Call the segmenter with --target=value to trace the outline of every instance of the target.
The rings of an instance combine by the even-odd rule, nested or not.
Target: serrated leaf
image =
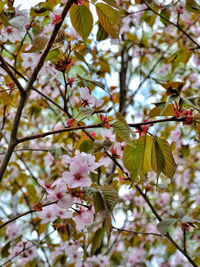
[[[123,163],[125,167],[129,172],[130,173],[131,185],[134,183],[138,176],[142,166],[143,156],[143,145],[141,141],[142,140],[133,140],[131,145],[127,145],[124,150],[123,157]]]
[[[111,35],[112,38],[118,38],[120,29],[121,27],[121,20],[119,12],[114,9],[110,6],[106,4],[102,3],[97,3],[96,6],[96,11],[100,22],[106,32]]]
[[[112,230],[112,221],[111,217],[109,213],[107,213],[103,222],[103,227],[105,232],[106,231],[108,240],[109,242],[110,238]]]
[[[52,49],[47,55],[45,59],[45,61],[51,61],[59,56],[60,53],[58,49]]]
[[[35,53],[40,51],[43,50],[46,45],[46,44],[48,41],[48,39],[46,37],[42,36],[38,36],[34,38],[32,47],[28,50],[23,52],[24,53]]]
[[[142,176],[144,175],[152,169],[151,162],[151,153],[153,144],[153,140],[151,136],[147,135],[143,135],[145,136],[140,137],[141,142],[142,140],[143,148],[143,157],[142,166],[141,170]]]
[[[0,4],[0,14],[2,12],[4,7],[6,3],[6,1],[1,1]]]
[[[122,115],[119,113],[118,112],[117,121],[114,122],[113,125],[112,125],[115,131],[121,139],[127,143],[131,144],[130,132],[129,127]]]
[[[21,29],[26,24],[27,18],[24,16],[17,16],[9,20],[9,22],[13,27]]]
[[[94,146],[94,153],[99,152],[104,148],[103,143],[103,141],[99,140],[95,140],[94,143],[93,148]]]
[[[101,227],[95,232],[92,242],[92,254],[96,253],[95,252],[100,246],[104,236],[104,231],[102,227]]]
[[[129,144],[131,144],[131,141],[130,134],[132,134],[132,136],[135,136],[134,132],[131,129],[127,123],[124,117],[119,113],[116,114],[117,121],[114,122],[113,125],[112,125],[115,131],[120,138],[124,141]]]
[[[157,173],[157,178],[163,170],[165,166],[165,163],[163,155],[158,143],[156,139],[155,139],[153,143],[151,157],[151,162],[153,170]]]
[[[104,201],[100,192],[96,191],[97,192],[93,192],[93,198],[95,211],[95,215],[100,211],[106,210],[106,208],[104,204]]]
[[[102,1],[116,8],[118,8],[118,6],[115,0],[104,0]]]
[[[80,110],[81,114],[82,114],[87,117],[93,114],[93,113],[95,109],[88,107],[81,107]]]
[[[5,91],[1,92],[0,90],[0,105],[7,105],[11,103],[11,99],[8,93]],[[2,89],[4,90],[3,87]]]
[[[194,100],[190,100],[190,98],[186,98],[188,99],[181,97],[182,101],[186,104],[192,107],[199,112],[200,112],[200,110],[199,105],[198,107],[195,103],[194,105]]]
[[[195,0],[186,0],[186,2],[185,9],[190,12],[196,13],[200,13],[200,4],[199,6]]]
[[[51,10],[49,6],[45,5],[47,4],[43,2],[38,3],[36,6],[35,6],[31,8],[30,12],[30,16],[34,17],[41,16],[41,17],[43,16],[47,16],[49,15],[49,11]]]
[[[160,107],[155,107],[149,112],[149,116],[151,117],[160,116],[174,116],[174,113],[173,104],[169,104],[162,113],[162,109],[158,108]],[[164,105],[165,107],[165,102]]]
[[[77,52],[75,50],[74,53],[77,58],[85,63],[89,69],[91,73],[97,72],[96,71],[96,70],[92,65],[87,62],[87,60],[85,60],[84,56],[83,56]],[[84,79],[85,81],[87,80],[85,79]]]
[[[161,138],[156,138],[157,140],[157,142],[162,152],[162,154],[164,158],[164,167],[162,171],[167,177],[172,178],[176,170],[177,166],[174,160],[170,147],[168,143],[165,139]]]
[[[160,18],[161,22],[166,26],[170,23],[167,21],[168,20],[170,20],[170,12],[168,8],[164,8],[163,10],[162,8],[160,13],[164,18],[162,18],[161,16]],[[165,18],[168,19],[166,20],[164,19]]]
[[[181,220],[182,221],[186,223],[193,223],[197,222],[200,223],[200,220],[195,219],[187,215],[186,215],[182,217]]]
[[[3,258],[7,258],[9,255],[10,254],[9,251],[11,243],[13,240],[11,240],[7,242],[1,249],[1,255]]]
[[[180,95],[180,93],[185,84],[185,82],[174,82],[164,83],[160,82],[155,79],[153,79],[153,80],[167,90],[167,95],[178,95],[176,96]]]
[[[84,78],[77,74],[77,78],[79,78],[81,82],[82,80],[83,84],[85,81],[88,86],[88,82],[89,83],[93,84],[103,89],[104,91],[105,89],[105,88],[104,84],[98,81],[95,81]]]
[[[105,40],[108,36],[108,33],[105,31],[100,22],[98,24],[98,29],[96,37],[96,40],[99,41]]]
[[[177,221],[177,219],[171,218],[167,219],[165,219],[158,223],[158,225],[156,227],[159,232],[163,235],[166,234],[170,227],[176,223]]]
[[[109,212],[112,213],[113,210],[118,201],[119,198],[118,195],[117,191],[110,185],[105,184],[105,185],[100,186],[100,189],[103,197],[104,203],[106,206]]]
[[[2,11],[0,14],[0,22],[6,27],[11,25],[8,20],[6,16]]]
[[[79,6],[75,5],[72,5],[69,12],[70,12],[70,19],[72,24],[74,28],[77,32],[83,39],[83,41],[86,41],[88,37],[92,30],[93,26],[93,18],[92,14],[89,9],[89,8],[84,5]]]

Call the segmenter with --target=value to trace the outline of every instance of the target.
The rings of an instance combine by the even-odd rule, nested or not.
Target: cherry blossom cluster
[[[82,152],[76,150],[74,158],[67,155],[64,156],[62,162],[64,165],[68,164],[68,171],[62,172],[62,178],[57,179],[56,181],[51,184],[47,182],[45,184],[42,180],[38,179],[38,183],[44,188],[47,194],[46,200],[50,202],[55,202],[55,204],[43,207],[43,208],[40,212],[40,207],[34,207],[38,211],[37,213],[41,220],[42,224],[55,221],[58,217],[61,219],[68,219],[73,217],[74,222],[75,221],[77,230],[81,231],[88,225],[92,223],[94,215],[94,207],[90,204],[89,206],[84,200],[84,187],[89,187],[92,183],[90,176],[90,172],[96,173],[96,169],[100,167],[103,164],[95,162],[95,158],[93,155]],[[74,208],[74,203],[79,203],[78,207]],[[71,211],[67,210],[71,208]]]

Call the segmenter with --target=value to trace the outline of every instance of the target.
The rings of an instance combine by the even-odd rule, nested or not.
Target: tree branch
[[[103,126],[100,124],[96,124],[92,125],[76,126],[74,127],[64,128],[56,130],[46,132],[39,134],[34,135],[21,138],[17,140],[18,144],[23,142],[32,140],[34,139],[43,138],[47,136],[59,133],[73,131],[78,130],[82,130],[96,128],[100,128]],[[130,127],[134,127],[136,128],[143,125],[149,125],[157,123],[175,121],[180,122],[185,121],[185,117],[179,118],[172,117],[168,118],[156,120],[153,120],[145,122],[135,123],[129,124]],[[112,125],[111,126],[112,128]]]
[[[53,44],[63,22],[66,16],[68,11],[72,5],[74,1],[75,0],[68,0],[63,9],[61,16],[61,21],[55,25],[55,26],[50,38],[45,47],[38,62],[38,63],[34,69],[32,74],[26,86],[25,90],[26,91],[21,94],[19,102],[14,120],[11,131],[10,139],[8,148],[0,168],[0,182],[2,181],[3,177],[4,174],[8,164],[16,145],[17,145],[17,133],[21,116],[26,100],[28,93],[32,87],[32,86],[36,79],[38,74],[42,67],[44,63],[45,59]]]
[[[150,235],[152,235],[162,237],[162,235],[157,233],[149,232],[144,232],[129,230],[123,229],[112,226],[112,228],[120,232],[125,232],[135,234]]]
[[[1,64],[0,65],[7,73],[16,85],[22,95],[23,93],[24,95],[25,91],[23,87],[20,83],[19,81],[10,69],[6,62],[3,58],[0,52],[0,60]]]
[[[200,46],[186,31],[182,29],[178,23],[177,24],[171,21],[164,16],[153,9],[146,1],[147,0],[141,0],[145,3],[149,10],[150,10],[155,14],[159,16],[161,18],[166,21],[170,24],[174,26],[180,30],[186,37],[187,35],[187,38],[191,40],[199,49],[200,47]]]

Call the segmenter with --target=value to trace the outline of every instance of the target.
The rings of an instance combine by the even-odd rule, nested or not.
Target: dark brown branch
[[[14,217],[1,225],[0,224],[0,229],[1,229],[10,223],[22,217],[24,217],[24,216],[34,212],[35,212],[37,211],[32,209],[28,211],[18,215],[19,216]],[[51,202],[43,205],[43,207],[51,205],[56,203],[56,201],[52,202]]]
[[[1,64],[0,65],[7,73],[16,85],[22,95],[23,93],[24,95],[25,91],[23,87],[10,69],[6,62],[3,58],[1,54],[0,55],[0,60]]]
[[[177,42],[184,34],[182,33],[169,45],[168,45],[167,49],[164,51],[162,53],[153,66],[150,70],[148,74],[146,76],[140,83],[136,89],[133,93],[129,98],[130,99],[126,105],[125,106],[126,109],[130,104],[133,99],[136,95],[143,85],[151,76],[151,75],[157,67],[164,57],[166,52],[169,51],[169,50],[173,44]],[[185,30],[185,32],[190,29],[191,26],[195,24],[195,23],[199,21],[200,17],[199,15]]]
[[[187,38],[191,40],[196,46],[200,48],[200,46],[187,32],[180,27],[180,25],[175,23],[171,21],[161,14],[159,13],[150,6],[146,1],[147,0],[141,0],[145,3],[149,10],[150,10],[161,18],[166,21],[170,24],[174,26],[180,30],[186,37],[187,35]]]
[[[121,232],[125,232],[135,234],[150,235],[152,235],[162,237],[162,235],[157,233],[149,232],[144,232],[129,230],[123,229],[112,226],[112,228],[116,230]]]
[[[103,126],[100,124],[95,124],[93,125],[88,125],[80,126],[65,128],[60,129],[46,132],[39,134],[34,135],[25,137],[17,140],[19,141],[16,142],[21,143],[27,141],[33,140],[34,139],[43,138],[47,136],[59,133],[65,132],[78,130],[82,130],[94,128],[100,128]],[[181,118],[169,117],[171,118],[168,118],[156,120],[146,121],[148,122],[134,123],[128,125],[131,127],[136,127],[136,128],[143,125],[149,125],[157,123],[174,121],[181,122],[181,121],[185,121],[185,117]],[[112,128],[112,125],[111,126]]]
[[[25,90],[26,91],[21,94],[19,102],[14,120],[11,131],[10,139],[8,148],[6,153],[3,159],[2,163],[0,167],[0,182],[1,182],[6,169],[13,152],[18,142],[17,141],[17,134],[20,120],[24,106],[26,101],[27,95],[36,79],[38,74],[42,67],[44,63],[45,59],[53,44],[59,31],[62,24],[66,16],[68,11],[72,5],[74,1],[75,0],[68,0],[63,9],[61,16],[61,22],[57,23],[55,26],[50,38],[45,47],[38,62],[38,63],[34,69],[32,74],[26,86]]]

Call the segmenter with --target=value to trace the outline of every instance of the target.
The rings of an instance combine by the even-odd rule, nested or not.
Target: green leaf
[[[192,107],[199,112],[200,112],[200,110],[199,105],[198,107],[195,103],[194,105],[194,99],[186,98],[181,97],[181,100],[186,104]],[[199,100],[198,98],[197,104],[199,104]]]
[[[102,1],[116,8],[118,8],[118,6],[115,0],[104,0]]]
[[[104,201],[104,203],[110,213],[112,213],[113,210],[119,199],[117,191],[110,185],[105,184],[105,185],[100,186],[100,188]]]
[[[84,140],[81,144],[79,148],[80,152],[90,153],[88,152],[92,151],[93,147],[93,141],[89,139],[85,139],[87,140]]]
[[[11,243],[13,240],[11,240],[7,242],[1,249],[1,255],[3,258],[7,258],[10,254],[9,251]]]
[[[87,117],[91,115],[92,115],[95,110],[96,109],[92,108],[85,106],[87,107],[81,107],[80,110],[81,114],[82,114]]]
[[[76,57],[77,58],[81,61],[82,61],[86,64],[90,71],[92,73],[96,72],[96,70],[92,65],[87,62],[87,60],[85,60],[84,56],[83,56],[77,52],[75,50],[74,53]],[[86,80],[85,78],[84,80]]]
[[[168,8],[164,8],[163,10],[162,8],[160,13],[164,18],[160,17],[161,22],[166,26],[168,26],[169,22],[168,21],[166,21],[170,19],[170,12]],[[166,18],[167,20],[163,19]]]
[[[121,20],[119,12],[114,9],[110,6],[106,4],[102,3],[97,3],[96,6],[96,11],[100,22],[106,32],[111,35],[112,38],[118,38],[120,29],[121,27]]]
[[[176,170],[177,166],[174,160],[170,147],[168,143],[165,139],[161,138],[157,138],[157,142],[162,152],[162,154],[164,158],[164,167],[162,171],[167,177],[172,178]]]
[[[98,31],[96,36],[96,40],[99,41],[105,40],[108,36],[108,33],[105,31],[100,22],[98,24]]]
[[[168,229],[178,221],[179,220],[172,218],[168,218],[170,219],[165,219],[158,223],[158,225],[156,227],[159,232],[163,235],[167,233]]]
[[[185,9],[190,12],[196,13],[200,13],[200,5],[197,4],[196,1],[192,0],[186,0],[186,2]]]
[[[23,53],[35,53],[41,50],[43,50],[46,45],[46,44],[48,41],[49,40],[45,37],[41,36],[38,36],[34,38],[32,47],[28,50],[27,51],[23,51]]]
[[[95,216],[99,211],[103,211],[106,210],[106,207],[105,207],[103,198],[100,192],[98,191],[94,192],[93,193],[93,197],[95,212]]]
[[[200,220],[195,219],[187,215],[186,215],[182,217],[181,220],[182,222],[189,223],[196,223],[194,222],[200,223]]]
[[[181,91],[185,84],[185,82],[174,82],[164,83],[160,82],[155,79],[153,79],[153,80],[167,90],[167,95],[178,95],[176,96],[180,95]]]
[[[104,91],[105,89],[105,88],[104,84],[98,81],[95,81],[84,78],[77,74],[77,79],[78,77],[80,81],[84,83],[84,81],[87,85],[84,85],[88,87],[88,82],[89,83],[93,84],[103,89]]]
[[[138,176],[142,166],[143,158],[143,145],[140,139],[138,140],[133,140],[131,145],[127,145],[124,150],[123,157],[123,162],[126,169],[130,172],[131,184],[131,185],[134,183]]]
[[[156,139],[155,139],[152,147],[151,160],[152,167],[155,172],[157,173],[157,178],[163,170],[165,166],[165,163],[161,148],[160,147]]]
[[[7,105],[11,103],[11,99],[8,93],[5,91],[1,92],[0,90],[0,105]]]
[[[102,227],[101,227],[95,232],[92,242],[92,254],[94,254],[97,249],[101,246],[101,243],[103,239],[104,235],[104,231]]]
[[[123,116],[119,113],[117,113],[116,117],[117,119],[118,120],[113,123],[113,127],[115,131],[119,136],[122,140],[129,144],[131,144],[130,132],[134,137],[135,135],[127,123]]]
[[[103,222],[103,227],[105,232],[106,230],[108,241],[109,241],[111,235],[112,229],[112,220],[110,214],[109,215],[108,211]]]
[[[1,1],[0,4],[0,14],[2,12],[4,7],[6,3],[6,1]]]
[[[77,32],[83,39],[83,41],[86,41],[92,30],[93,26],[93,18],[92,14],[89,9],[89,8],[84,5],[79,6],[75,5],[72,5],[70,9],[70,19],[72,24],[74,28]]]
[[[0,14],[0,22],[6,27],[11,25],[8,20],[6,16],[2,11]]]
[[[141,171],[142,175],[143,176],[152,169],[151,162],[151,153],[153,144],[153,140],[151,136],[147,135],[143,135],[145,136],[140,137],[140,139],[143,145],[143,158]]]
[[[50,51],[49,52],[46,57],[45,60],[46,61],[51,61],[59,56],[60,53],[58,49],[53,49]]]
[[[47,3],[41,2],[39,3],[35,6],[31,8],[30,12],[30,16],[34,17],[41,16],[47,16],[49,15],[49,11],[52,9],[47,5],[45,4]]]
[[[157,107],[157,106],[152,109],[149,113],[150,118],[151,117],[160,116],[174,116],[174,113],[173,104],[169,104],[164,110],[162,113],[162,110],[164,106],[165,108],[165,104],[167,104],[163,102],[163,106],[162,108]]]

